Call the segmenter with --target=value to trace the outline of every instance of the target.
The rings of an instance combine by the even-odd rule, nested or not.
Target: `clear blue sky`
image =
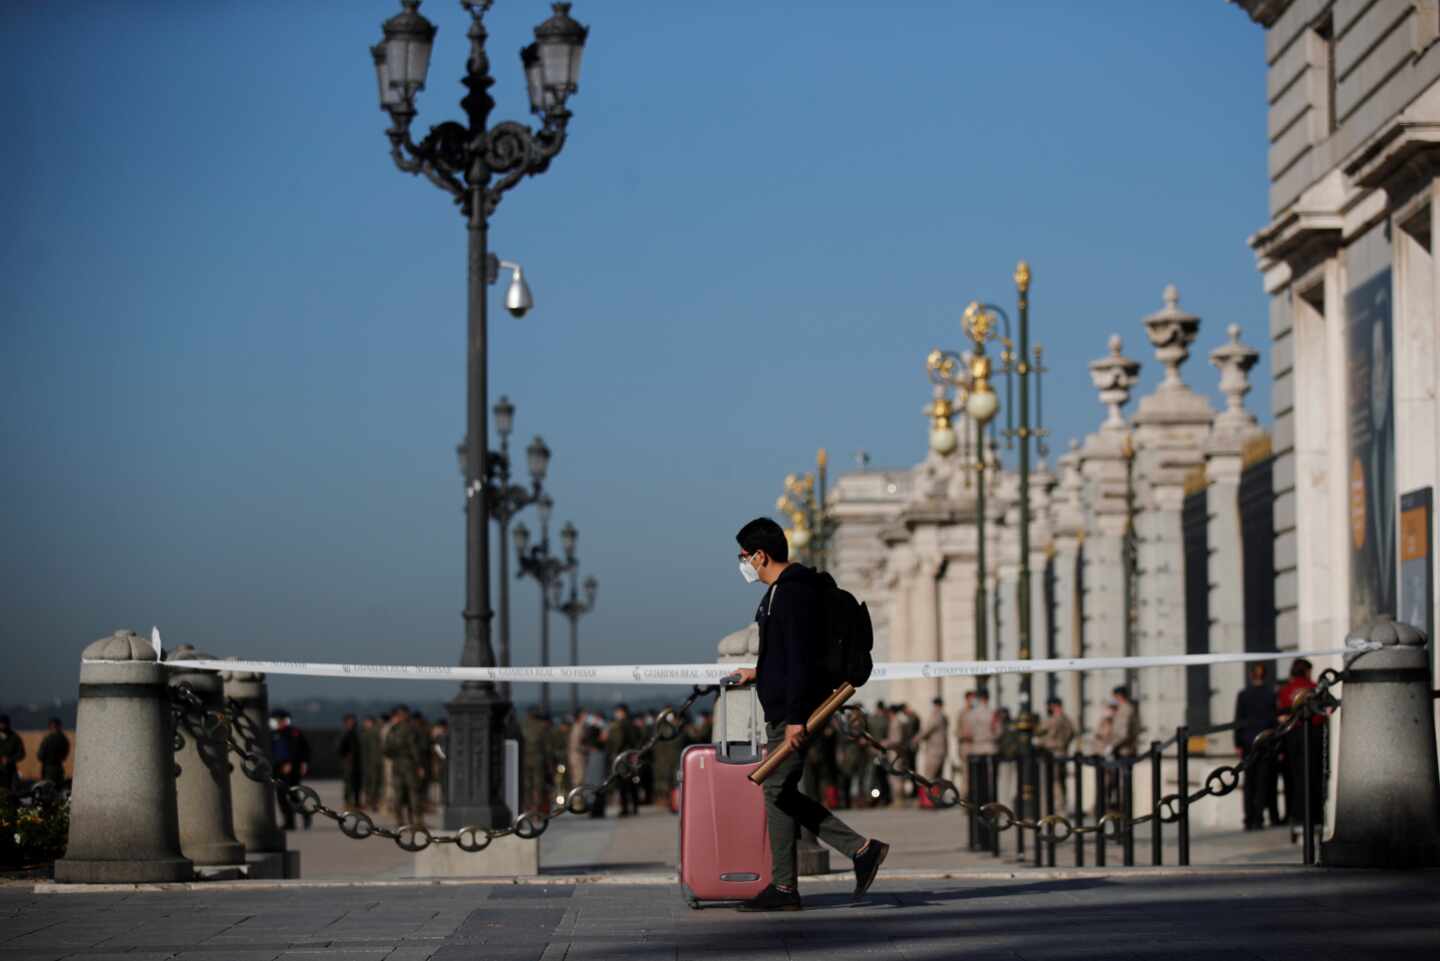
[[[538,306],[521,322],[493,310],[492,385],[515,401],[520,440],[540,432],[552,448],[557,520],[579,526],[583,569],[601,580],[598,610],[582,624],[582,657],[592,662],[711,660],[717,638],[745,622],[757,596],[735,573],[734,530],[772,505],[785,472],[805,469],[822,444],[840,468],[862,447],[881,465],[911,465],[925,453],[923,354],[933,345],[959,346],[958,314],[973,297],[1010,302],[1014,261],[1032,262],[1034,337],[1049,349],[1048,407],[1057,450],[1103,418],[1085,368],[1118,330],[1152,386],[1160,374],[1139,322],[1171,281],[1204,323],[1187,378],[1213,395],[1217,376],[1204,357],[1235,321],[1251,344],[1267,347],[1265,304],[1245,237],[1266,220],[1263,32],[1223,1],[707,4],[579,0],[574,15],[592,27],[569,143],[548,173],[513,190],[493,221],[493,249],[526,265]],[[462,486],[453,451],[464,427],[464,229],[447,196],[391,166],[368,51],[395,2],[91,2],[4,4],[0,32],[15,39],[0,65],[12,117],[4,153],[0,367],[0,544],[0,703],[73,695],[80,649],[115,628],[160,625],[169,644],[191,641],[219,655],[453,664],[462,639]],[[457,3],[428,0],[422,9],[440,28],[416,132],[458,115],[466,18]],[[526,119],[519,50],[549,5],[499,0],[489,18],[498,118]],[[436,687],[279,680],[276,694],[437,696]],[[536,661],[536,592],[530,581],[514,586],[517,661]],[[1268,419],[1269,375],[1261,372],[1250,404]]]

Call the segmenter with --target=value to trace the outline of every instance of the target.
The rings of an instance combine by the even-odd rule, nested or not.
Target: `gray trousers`
[[[793,889],[796,884],[796,848],[802,828],[810,830],[828,845],[850,858],[854,858],[866,840],[817,801],[801,793],[798,787],[804,771],[804,751],[792,753],[762,785],[771,847],[773,882],[779,886]],[[784,725],[766,723],[767,746],[772,753],[784,740]]]

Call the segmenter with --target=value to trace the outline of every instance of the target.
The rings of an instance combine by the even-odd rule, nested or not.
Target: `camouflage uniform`
[[[361,729],[361,757],[363,768],[363,799],[365,805],[378,810],[382,807],[384,792],[384,771],[385,761],[380,723],[376,721]]]
[[[392,764],[391,797],[395,819],[402,825],[410,824],[423,825],[423,813],[420,789],[420,770],[423,764],[424,749],[418,732],[412,723],[408,720],[392,725],[384,740],[384,755]]]
[[[546,761],[549,739],[547,722],[534,713],[526,716],[522,725],[523,753],[523,775],[520,802],[522,808],[531,811],[548,809],[545,786],[547,765]]]

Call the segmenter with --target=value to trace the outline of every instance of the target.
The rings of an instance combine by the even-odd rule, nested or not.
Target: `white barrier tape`
[[[296,676],[426,680],[683,686],[714,684],[741,667],[754,666],[743,662],[664,665],[622,665],[490,668],[447,666],[352,664],[228,659],[224,660],[165,660],[164,665],[177,669],[246,672]],[[983,661],[890,662],[876,664],[870,680],[882,681],[924,678],[967,677],[1023,673],[1049,673],[1132,668],[1182,667],[1360,654],[1381,645],[1365,642],[1327,650],[1152,656]],[[83,663],[132,663],[100,660]]]

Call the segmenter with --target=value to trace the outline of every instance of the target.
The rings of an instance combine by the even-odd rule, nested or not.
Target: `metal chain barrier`
[[[497,829],[467,826],[451,833],[434,832],[421,825],[378,826],[365,811],[338,811],[324,804],[315,790],[305,785],[292,785],[276,776],[260,740],[263,735],[232,699],[220,711],[207,710],[199,695],[183,682],[171,688],[174,718],[196,726],[209,737],[223,738],[228,751],[241,759],[241,772],[254,781],[267,782],[281,792],[294,810],[304,816],[320,815],[335,822],[347,837],[358,840],[374,837],[389,839],[408,852],[418,852],[434,844],[453,844],[470,854],[482,851],[498,838],[513,836],[528,840],[538,839],[552,820],[565,814],[580,815],[588,813],[601,793],[610,791],[626,778],[633,778],[659,742],[673,740],[681,735],[680,720],[697,701],[718,691],[717,687],[695,687],[689,697],[676,709],[667,709],[658,716],[652,735],[638,748],[625,750],[614,759],[609,776],[600,784],[583,784],[571,789],[544,812],[524,812],[516,816],[509,827]],[[177,723],[175,736],[178,746],[181,736]]]
[[[1054,813],[1031,819],[1019,816],[1012,808],[998,801],[977,804],[963,797],[957,786],[947,778],[930,779],[906,767],[893,755],[897,752],[876,740],[866,731],[864,711],[857,706],[846,706],[842,730],[847,736],[877,754],[876,765],[887,774],[910,780],[919,792],[925,792],[933,806],[940,809],[959,807],[972,813],[997,833],[1013,828],[1043,833],[1045,842],[1057,845],[1075,836],[1104,832],[1105,839],[1118,841],[1138,827],[1158,818],[1163,823],[1176,823],[1181,817],[1181,800],[1188,806],[1205,798],[1227,796],[1241,785],[1241,776],[1262,757],[1279,752],[1285,736],[1301,723],[1341,705],[1330,689],[1345,679],[1342,673],[1329,668],[1322,673],[1316,687],[1298,695],[1286,720],[1273,729],[1260,733],[1247,755],[1236,764],[1216,767],[1205,778],[1202,786],[1187,794],[1173,793],[1162,797],[1154,811],[1131,819],[1118,812],[1107,812],[1095,825],[1077,825],[1064,815]],[[1099,762],[1100,766],[1116,768],[1134,765],[1144,758]]]

